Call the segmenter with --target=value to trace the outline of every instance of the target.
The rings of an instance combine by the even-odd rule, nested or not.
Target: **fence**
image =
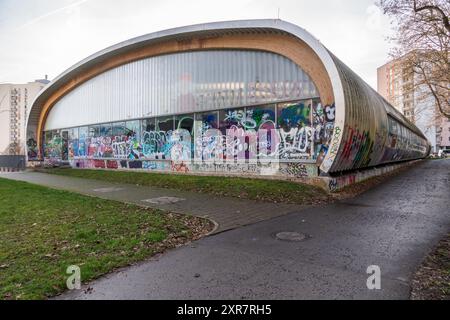
[[[7,172],[24,170],[26,165],[26,159],[24,155],[0,155],[0,171],[3,172]]]

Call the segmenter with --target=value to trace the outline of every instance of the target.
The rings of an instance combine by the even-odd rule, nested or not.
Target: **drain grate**
[[[154,204],[170,204],[186,200],[187,199],[182,198],[172,197],[166,196],[162,196],[164,197],[160,197],[142,200],[144,202],[146,202]]]
[[[288,232],[284,231],[286,232],[280,232],[275,235],[275,236],[278,240],[294,242],[297,242],[305,240],[307,237],[306,235],[301,233],[295,232]]]

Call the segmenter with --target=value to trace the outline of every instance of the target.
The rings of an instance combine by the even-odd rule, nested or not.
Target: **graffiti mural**
[[[37,143],[34,138],[31,138],[27,140],[27,153],[28,159],[36,159],[38,156],[38,152]]]
[[[287,162],[278,170],[273,166],[269,166],[273,172],[298,178],[315,175],[314,170],[306,170],[306,165],[300,164],[302,160],[315,160],[319,162],[328,151],[334,129],[335,105],[322,106],[319,100],[312,99],[299,102],[276,104],[234,109],[227,109],[186,115],[137,120],[69,129],[69,159],[73,166],[83,168],[103,168],[116,169],[120,168],[178,172],[201,171],[229,172],[235,169],[239,172],[245,168],[245,172],[256,172],[264,163]],[[57,157],[61,151],[59,135],[46,135],[45,146],[46,158]],[[242,162],[248,164],[236,166],[231,162]],[[363,149],[360,156],[366,153]],[[224,168],[223,163],[228,163]]]
[[[335,114],[335,104],[328,105],[323,108],[320,102],[313,102],[313,107],[312,111],[313,115],[313,127],[314,131],[313,142],[315,149],[313,154],[313,158],[318,160],[316,161],[320,164],[328,151],[329,146],[332,136],[334,128]]]
[[[61,135],[53,132],[51,136],[46,142],[44,148],[44,157],[48,159],[58,160],[61,159],[62,155],[62,149],[63,145]]]
[[[285,166],[281,168],[280,169],[280,173],[283,175],[289,176],[297,178],[304,178],[312,175],[309,173],[306,165],[301,163],[289,163]]]

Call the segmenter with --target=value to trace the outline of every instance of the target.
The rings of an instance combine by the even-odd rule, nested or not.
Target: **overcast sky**
[[[386,39],[390,32],[390,24],[375,5],[373,0],[188,0],[0,0],[0,83],[21,83],[44,77],[46,73],[51,79],[82,59],[106,47],[133,37],[169,28],[207,22],[246,19],[277,18],[279,9],[281,19],[299,25],[310,32],[338,57],[376,89],[376,68],[385,63],[388,58],[389,44]]]

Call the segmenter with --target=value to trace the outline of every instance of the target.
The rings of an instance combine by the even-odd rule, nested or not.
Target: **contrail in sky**
[[[29,21],[18,28],[18,29],[22,29],[27,27],[48,17],[61,12],[70,8],[76,7],[90,0],[79,0],[63,7],[54,10],[42,15],[35,18]]]

